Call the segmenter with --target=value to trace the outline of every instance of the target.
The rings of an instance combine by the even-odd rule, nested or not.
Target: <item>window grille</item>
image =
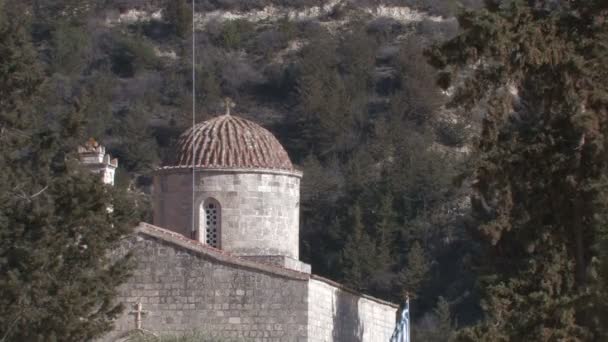
[[[218,202],[214,200],[210,199],[205,202],[204,206],[204,210],[205,218],[204,216],[205,226],[205,240],[206,244],[216,248],[220,248],[220,217],[221,209]]]

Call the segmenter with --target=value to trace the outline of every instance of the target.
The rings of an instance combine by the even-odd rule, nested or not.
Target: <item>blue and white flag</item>
[[[409,299],[406,299],[405,307],[402,309],[401,316],[398,322],[394,332],[391,337],[390,342],[410,342],[410,328],[409,305]]]

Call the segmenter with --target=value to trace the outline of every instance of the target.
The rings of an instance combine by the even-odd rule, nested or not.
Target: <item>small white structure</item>
[[[101,174],[103,183],[111,185],[114,185],[114,181],[115,171],[118,165],[118,161],[116,158],[112,159],[110,155],[106,153],[105,147],[101,145],[94,139],[90,138],[84,145],[78,147],[78,151],[80,160],[83,165],[92,172]]]

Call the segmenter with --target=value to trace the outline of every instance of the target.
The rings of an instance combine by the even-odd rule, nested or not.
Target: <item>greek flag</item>
[[[390,342],[410,342],[410,328],[409,305],[409,299],[407,299],[403,310],[394,332],[391,337]]]

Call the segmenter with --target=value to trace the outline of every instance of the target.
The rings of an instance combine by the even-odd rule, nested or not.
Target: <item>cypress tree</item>
[[[366,231],[363,223],[361,210],[358,203],[353,206],[351,215],[352,223],[352,231],[346,241],[342,254],[342,260],[344,276],[347,285],[359,290],[369,289],[370,276],[376,269],[376,250],[374,242]]]
[[[438,322],[436,334],[438,335],[437,341],[451,341],[453,336],[454,328],[454,324],[451,317],[450,303],[442,297],[438,297],[436,308],[433,310]]]
[[[393,196],[389,193],[382,195],[378,209],[377,219],[376,220],[375,231],[378,248],[383,260],[384,260],[388,263],[392,254],[392,249],[395,238],[395,234],[397,230],[396,219],[397,216],[393,208]]]
[[[414,242],[407,254],[406,266],[400,274],[400,278],[399,280],[403,293],[410,293],[416,296],[421,290],[422,286],[429,276],[430,264],[424,250],[418,242]]]
[[[113,258],[109,252],[133,226],[134,212],[129,196],[122,191],[105,186],[98,177],[82,169],[75,154],[77,144],[82,137],[81,109],[75,106],[74,110],[53,118],[45,112],[41,96],[44,83],[44,76],[37,64],[35,51],[31,45],[27,19],[28,10],[16,1],[0,3],[0,128],[0,253],[0,341],[86,341],[97,337],[111,328],[111,321],[120,311],[121,307],[113,302],[117,286],[127,279],[129,267],[128,258]]]
[[[481,248],[477,263],[479,284],[483,294],[481,305],[486,315],[484,322],[462,332],[459,339],[469,341],[539,341],[562,340],[574,341],[600,339],[601,317],[596,314],[602,302],[595,291],[598,280],[596,275],[598,233],[607,211],[605,179],[608,169],[607,111],[608,97],[608,44],[608,2],[600,0],[585,1],[486,1],[486,10],[464,12],[458,17],[463,32],[452,40],[429,51],[432,63],[442,71],[438,81],[445,88],[454,87],[453,105],[466,111],[476,107],[485,111],[477,149],[472,201],[475,216],[479,222],[471,232]]]
[[[192,10],[186,0],[167,0],[164,6],[163,13],[165,19],[170,25],[175,34],[182,38],[186,38],[191,32],[192,28]]]

